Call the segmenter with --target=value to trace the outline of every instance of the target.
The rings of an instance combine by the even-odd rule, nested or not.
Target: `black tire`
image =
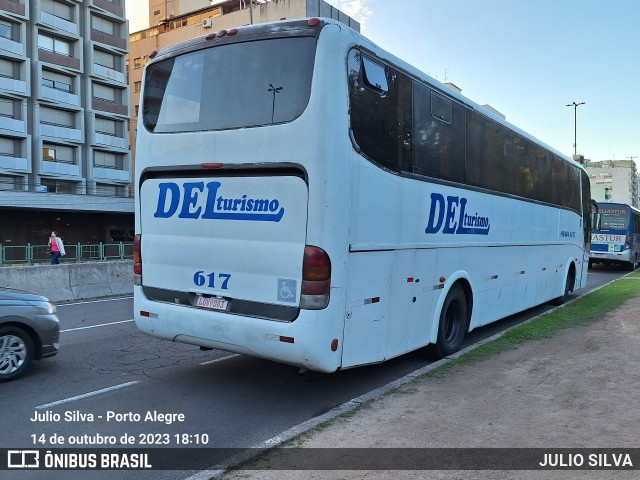
[[[593,265],[594,262],[591,260],[589,260],[588,265],[588,269],[592,269]]]
[[[0,327],[0,382],[6,382],[17,379],[24,374],[32,360],[34,355],[34,347],[33,342],[28,333],[19,327],[11,326]]]
[[[551,302],[555,305],[563,305],[568,299],[571,293],[573,292],[575,284],[575,271],[571,268],[569,271],[567,276],[565,280],[565,284],[564,293],[562,296],[556,298]]]
[[[431,359],[438,360],[454,353],[458,351],[462,345],[468,326],[468,308],[466,296],[462,287],[458,283],[451,288],[445,299],[440,316],[436,343],[427,347],[427,354]]]

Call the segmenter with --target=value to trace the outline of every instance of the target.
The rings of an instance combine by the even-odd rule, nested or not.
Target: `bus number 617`
[[[228,284],[231,274],[219,273],[217,274],[213,272],[209,273],[205,273],[204,271],[199,271],[194,274],[193,280],[196,286],[201,287],[206,286],[209,288],[216,288],[216,279],[221,282],[220,289],[227,290],[228,288]]]

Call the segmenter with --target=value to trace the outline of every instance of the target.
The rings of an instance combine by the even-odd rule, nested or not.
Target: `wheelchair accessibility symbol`
[[[296,280],[284,279],[278,279],[278,292],[277,297],[278,301],[290,303],[296,303],[297,284]]]

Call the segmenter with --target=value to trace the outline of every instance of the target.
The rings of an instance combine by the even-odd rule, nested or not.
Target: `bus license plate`
[[[196,306],[214,310],[227,311],[229,303],[226,299],[210,297],[196,296]]]

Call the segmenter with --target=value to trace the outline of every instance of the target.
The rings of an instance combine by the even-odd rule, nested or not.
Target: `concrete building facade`
[[[216,0],[212,1],[192,0],[149,0],[150,28],[130,34],[130,49],[128,65],[128,72],[131,98],[132,116],[129,141],[135,164],[136,127],[140,100],[143,69],[150,53],[183,41],[226,29],[257,23],[308,17],[326,17],[339,20],[359,32],[360,27],[359,23],[323,0],[265,0],[259,3],[254,0]],[[202,8],[196,8],[203,4],[209,5]]]
[[[130,110],[126,68],[126,55],[128,51],[128,23],[125,17],[125,0],[0,0],[0,217],[0,245],[46,244],[51,229],[57,229],[67,242],[96,243],[126,239],[133,227],[132,166],[128,140]]]
[[[606,161],[588,162],[585,168],[589,175],[591,188],[591,195],[594,200],[601,202],[612,201],[610,202],[626,203],[636,207],[640,206],[638,196],[639,181],[635,162],[632,160],[604,160]]]

